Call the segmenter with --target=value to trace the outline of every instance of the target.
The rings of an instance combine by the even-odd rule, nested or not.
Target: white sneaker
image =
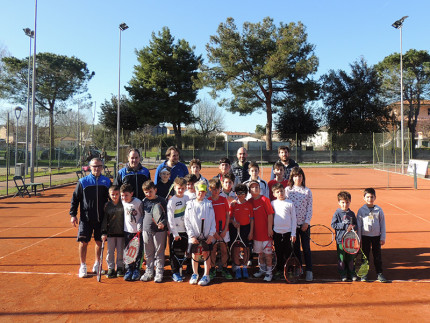
[[[198,283],[198,278],[199,278],[198,274],[192,274],[191,279],[190,277],[189,283],[192,285],[194,285]]]
[[[264,272],[260,270],[260,271],[257,272],[252,275],[256,278],[260,278],[264,276],[265,276],[265,272]]]
[[[312,271],[306,271],[306,275],[305,280],[309,282],[313,281],[313,275]]]
[[[270,273],[266,273],[265,278],[264,276],[264,281],[268,282],[272,281],[273,275]]]
[[[210,281],[210,277],[208,275],[204,275],[200,280],[198,283],[199,286],[204,286],[208,285]]]
[[[93,273],[98,273],[99,266],[99,262],[95,262],[92,269]]]
[[[145,281],[146,282],[152,280],[154,278],[152,273],[146,272],[145,271],[144,276],[143,274],[140,278],[141,281]]]
[[[86,264],[81,264],[79,271],[79,278],[83,278],[87,277],[87,268]]]
[[[157,283],[161,283],[163,280],[163,274],[159,273],[157,273],[154,278],[154,282]]]

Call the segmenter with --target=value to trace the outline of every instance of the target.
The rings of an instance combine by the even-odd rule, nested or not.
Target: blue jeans
[[[310,247],[310,225],[306,231],[302,231],[300,227],[297,228],[296,233],[296,241],[294,245],[294,250],[296,255],[300,261],[301,265],[303,263],[302,259],[301,248],[302,246],[306,267],[305,271],[312,271],[312,257]]]

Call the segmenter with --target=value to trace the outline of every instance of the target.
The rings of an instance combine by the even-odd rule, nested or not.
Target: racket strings
[[[295,258],[289,258],[286,263],[284,272],[285,278],[289,283],[295,282],[298,280],[302,273],[302,268],[300,263],[297,258],[293,257]]]
[[[315,225],[310,227],[310,238],[316,245],[323,246],[329,246],[334,240],[334,235],[333,231],[329,228],[323,225]]]
[[[367,274],[369,270],[369,263],[366,257],[361,254],[363,253],[359,253],[355,259],[354,262],[355,267],[356,275],[361,278],[367,275]]]
[[[236,265],[245,265],[247,262],[249,258],[249,249],[242,243],[238,241],[232,245],[231,252],[231,256]]]

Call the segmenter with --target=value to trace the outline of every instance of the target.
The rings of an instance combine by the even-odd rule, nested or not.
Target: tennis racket
[[[218,265],[220,269],[221,268],[223,263],[222,261],[222,257],[223,249],[227,256],[228,257],[229,253],[228,252],[228,248],[227,244],[221,236],[221,234],[223,230],[222,226],[222,222],[220,219],[219,224],[219,235],[221,240],[219,240],[218,238],[213,247],[213,252],[216,252],[216,261],[214,265]],[[228,258],[227,258],[227,262],[228,262]]]
[[[237,230],[237,234],[236,238],[232,244],[230,250],[231,257],[234,264],[234,265],[239,266],[246,266],[249,259],[249,255],[250,255],[249,249],[245,244],[242,239],[240,233],[240,227],[238,227]]]
[[[140,232],[137,232],[136,234],[130,241],[124,250],[123,260],[126,265],[130,264],[136,261],[137,256],[140,246]]]
[[[167,194],[165,198],[167,201],[169,198],[169,196],[174,187],[174,183],[172,183]]]
[[[333,231],[328,227],[324,225],[318,224],[310,226],[310,230],[308,232],[309,237],[311,241],[315,244],[319,246],[326,247],[330,245],[334,241],[335,235]]]
[[[99,265],[97,273],[97,281],[100,282],[101,282],[102,271],[103,257],[105,241],[102,241],[100,257],[99,261]]]
[[[292,251],[284,266],[284,276],[287,282],[290,283],[296,283],[299,278],[301,275],[302,271],[302,267],[299,260],[295,254],[294,249],[294,244],[295,243],[291,242],[291,249]]]
[[[360,240],[356,232],[352,229],[351,231],[348,231],[343,235],[342,240],[342,246],[344,251],[349,254],[353,254],[353,255],[357,254],[360,249]]]
[[[361,248],[360,247],[360,252],[358,252],[354,260],[354,264],[356,275],[361,278],[365,276],[367,276],[369,269],[369,264],[368,259]]]
[[[153,205],[151,212],[152,216],[152,220],[153,222],[156,226],[158,229],[158,224],[162,221],[165,215],[165,211],[161,203],[157,203]]]
[[[259,254],[258,259],[258,264],[260,268],[260,270],[266,273],[272,273],[272,272],[276,266],[277,262],[277,259],[273,242],[273,240],[268,240],[263,247],[263,251],[261,256],[261,254]],[[267,262],[266,254],[271,256],[271,264]]]
[[[185,233],[181,233],[179,234],[180,238],[179,240],[172,239],[171,245],[170,247],[172,251],[173,255],[178,262],[179,266],[179,273],[182,277],[182,268],[184,263],[187,259],[187,255],[188,239],[187,235]]]
[[[204,223],[205,219],[203,218],[201,221],[201,231],[198,240],[199,244],[192,244],[191,248],[192,256],[193,261],[195,261],[199,263],[204,263],[210,256],[210,250],[209,246],[206,242],[206,239],[204,235]]]

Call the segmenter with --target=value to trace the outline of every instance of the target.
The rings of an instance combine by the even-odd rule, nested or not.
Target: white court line
[[[29,248],[38,244],[46,240],[48,240],[52,238],[70,230],[74,229],[76,228],[72,227],[70,228],[53,235],[49,237],[38,241],[30,245],[20,249],[14,251],[1,257],[0,256],[0,260],[8,256],[16,253]]]
[[[27,222],[23,223],[10,227],[7,228],[3,230],[0,230],[0,233],[14,228],[17,228],[21,226],[25,225],[32,222],[39,221],[40,221],[40,217],[39,219],[34,219]],[[45,219],[49,217],[57,215],[61,213],[64,213],[64,211],[60,211],[58,212],[44,217],[44,219]]]
[[[38,272],[14,272],[0,271],[0,274],[15,274],[32,275],[65,275],[72,276],[76,276],[79,274],[63,273],[56,273]]]
[[[397,206],[397,205],[387,202],[384,202],[406,213],[422,220],[428,223],[430,223],[430,221],[426,219],[416,215],[408,211],[403,209],[403,208]]]
[[[411,279],[413,280],[389,280],[389,283],[430,283],[430,280],[427,279],[421,280],[416,279],[418,280]],[[345,284],[345,282],[341,282],[340,280],[328,279],[314,279],[313,283],[324,282],[336,282],[341,284]],[[387,284],[385,283],[381,283],[375,280],[373,281],[370,280],[365,283],[371,283],[373,282],[379,284]],[[360,284],[363,282],[359,282],[361,281],[353,282],[349,281],[349,283]]]

